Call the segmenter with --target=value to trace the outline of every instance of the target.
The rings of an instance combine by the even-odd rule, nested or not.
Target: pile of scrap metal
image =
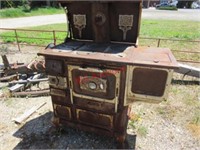
[[[45,61],[41,58],[36,59],[32,61],[32,62],[28,64],[20,63],[16,63],[10,64],[6,56],[7,55],[2,55],[3,65],[0,65],[0,82],[8,82],[7,86],[12,96],[35,96],[48,95],[49,93],[49,88],[40,89],[39,84],[41,82],[48,81],[48,78],[46,78],[45,69]],[[37,88],[34,88],[37,90],[32,90],[32,86],[37,85]]]

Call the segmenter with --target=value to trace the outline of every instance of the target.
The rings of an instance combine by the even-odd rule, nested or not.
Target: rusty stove
[[[68,33],[64,43],[50,47],[38,54],[45,57],[46,67],[46,71],[49,76],[50,91],[53,105],[54,115],[54,125],[64,125],[82,130],[113,136],[122,144],[126,138],[126,132],[131,106],[135,101],[155,102],[159,102],[166,99],[172,76],[173,69],[177,67],[177,62],[169,49],[165,48],[143,48],[137,47],[141,15],[141,1],[129,0],[126,1],[102,0],[95,1],[67,0],[61,2],[63,7],[67,7],[67,17]]]

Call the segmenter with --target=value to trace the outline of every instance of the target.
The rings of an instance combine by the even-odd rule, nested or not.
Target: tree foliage
[[[0,8],[13,8],[20,7],[22,6],[26,12],[27,11],[28,11],[33,8],[37,7],[41,7],[50,6],[57,7],[58,5],[59,4],[55,1],[47,0],[40,1],[28,0],[17,0],[19,1],[8,0],[2,1],[0,0]]]
[[[177,7],[178,8],[191,8],[192,3],[197,0],[188,0],[184,1],[182,0],[178,0]]]

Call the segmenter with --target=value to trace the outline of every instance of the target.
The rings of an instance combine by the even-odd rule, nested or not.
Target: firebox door
[[[117,111],[118,97],[118,93],[120,85],[120,71],[118,70],[91,68],[82,68],[79,66],[68,65],[68,69],[70,86],[72,93],[71,99],[74,96],[85,99],[93,100],[102,102],[113,103],[115,104],[115,111]]]

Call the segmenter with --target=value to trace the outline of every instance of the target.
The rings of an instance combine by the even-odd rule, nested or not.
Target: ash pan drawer
[[[88,109],[92,110],[96,110],[107,114],[111,114],[115,113],[115,104],[103,102],[97,101],[92,100],[94,101],[92,101],[88,99],[85,99],[77,97],[73,97],[74,103],[77,107]]]
[[[95,113],[80,109],[76,109],[77,120],[81,123],[82,123],[98,127],[107,129],[111,129],[113,126],[113,116],[109,115],[102,114],[98,113]]]

